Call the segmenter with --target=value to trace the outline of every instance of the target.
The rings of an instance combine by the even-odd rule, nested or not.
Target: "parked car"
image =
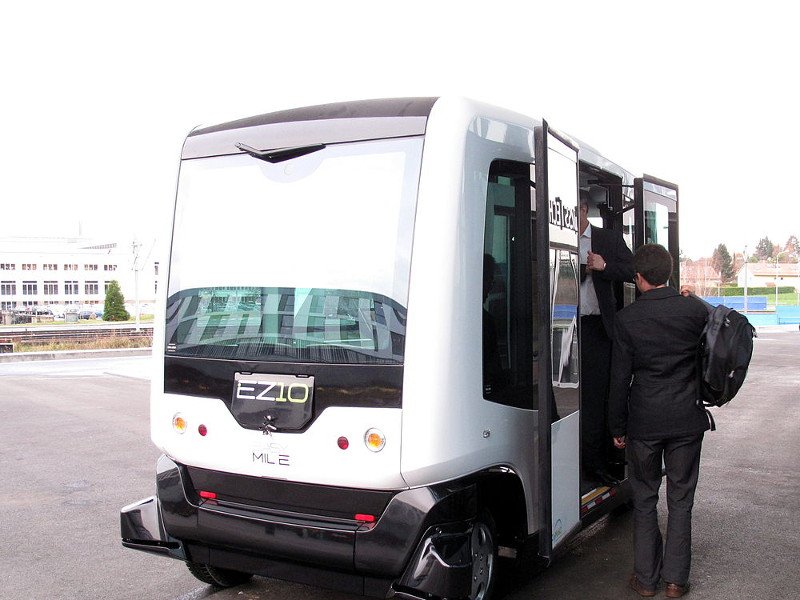
[[[102,319],[103,311],[85,310],[81,310],[79,313],[79,319],[89,320],[90,319]]]

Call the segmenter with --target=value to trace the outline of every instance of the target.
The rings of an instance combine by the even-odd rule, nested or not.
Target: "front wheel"
[[[497,558],[496,530],[494,520],[488,511],[484,510],[479,513],[473,526],[470,545],[472,560],[472,580],[470,600],[489,600],[496,580]]]
[[[248,581],[252,578],[252,574],[244,573],[232,570],[213,567],[212,566],[191,562],[186,562],[187,566],[192,575],[201,581],[221,588],[231,587],[242,584]]]

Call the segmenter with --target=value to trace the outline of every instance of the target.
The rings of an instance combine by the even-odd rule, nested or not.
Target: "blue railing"
[[[745,308],[744,296],[704,296],[703,299],[714,306],[721,304],[738,311],[743,311]],[[767,296],[748,296],[747,301],[747,311],[765,311],[767,308]]]

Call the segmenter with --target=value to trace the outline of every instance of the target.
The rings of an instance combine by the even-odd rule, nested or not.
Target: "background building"
[[[157,288],[159,261],[155,254],[155,242],[144,244],[136,242],[122,243],[115,241],[80,238],[42,238],[0,237],[0,309],[7,310],[49,306],[55,313],[70,307],[102,307],[109,281],[118,280],[127,306],[132,307],[138,294],[140,305],[154,304]]]
[[[748,287],[774,287],[776,284],[778,287],[791,286],[800,291],[800,264],[794,263],[782,263],[768,262],[759,262],[757,263],[748,263],[745,268],[743,265],[738,272],[737,280],[739,287],[745,287],[745,281]]]

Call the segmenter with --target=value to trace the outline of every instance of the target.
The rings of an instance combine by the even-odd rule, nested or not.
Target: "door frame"
[[[578,148],[572,140],[550,128],[544,119],[541,126],[534,128],[535,171],[535,230],[534,234],[537,265],[535,276],[537,280],[538,313],[535,317],[538,325],[539,358],[534,376],[538,382],[537,417],[538,451],[538,494],[539,500],[538,515],[540,527],[538,554],[548,564],[553,558],[553,515],[552,496],[553,490],[552,449],[552,424],[553,418],[552,393],[552,288],[550,282],[550,231],[551,223],[548,169],[548,140],[550,135],[575,152],[575,190],[577,199],[579,183],[579,169]],[[566,539],[574,528],[580,528],[580,491],[577,490],[575,501],[578,517],[577,522],[561,539]]]

